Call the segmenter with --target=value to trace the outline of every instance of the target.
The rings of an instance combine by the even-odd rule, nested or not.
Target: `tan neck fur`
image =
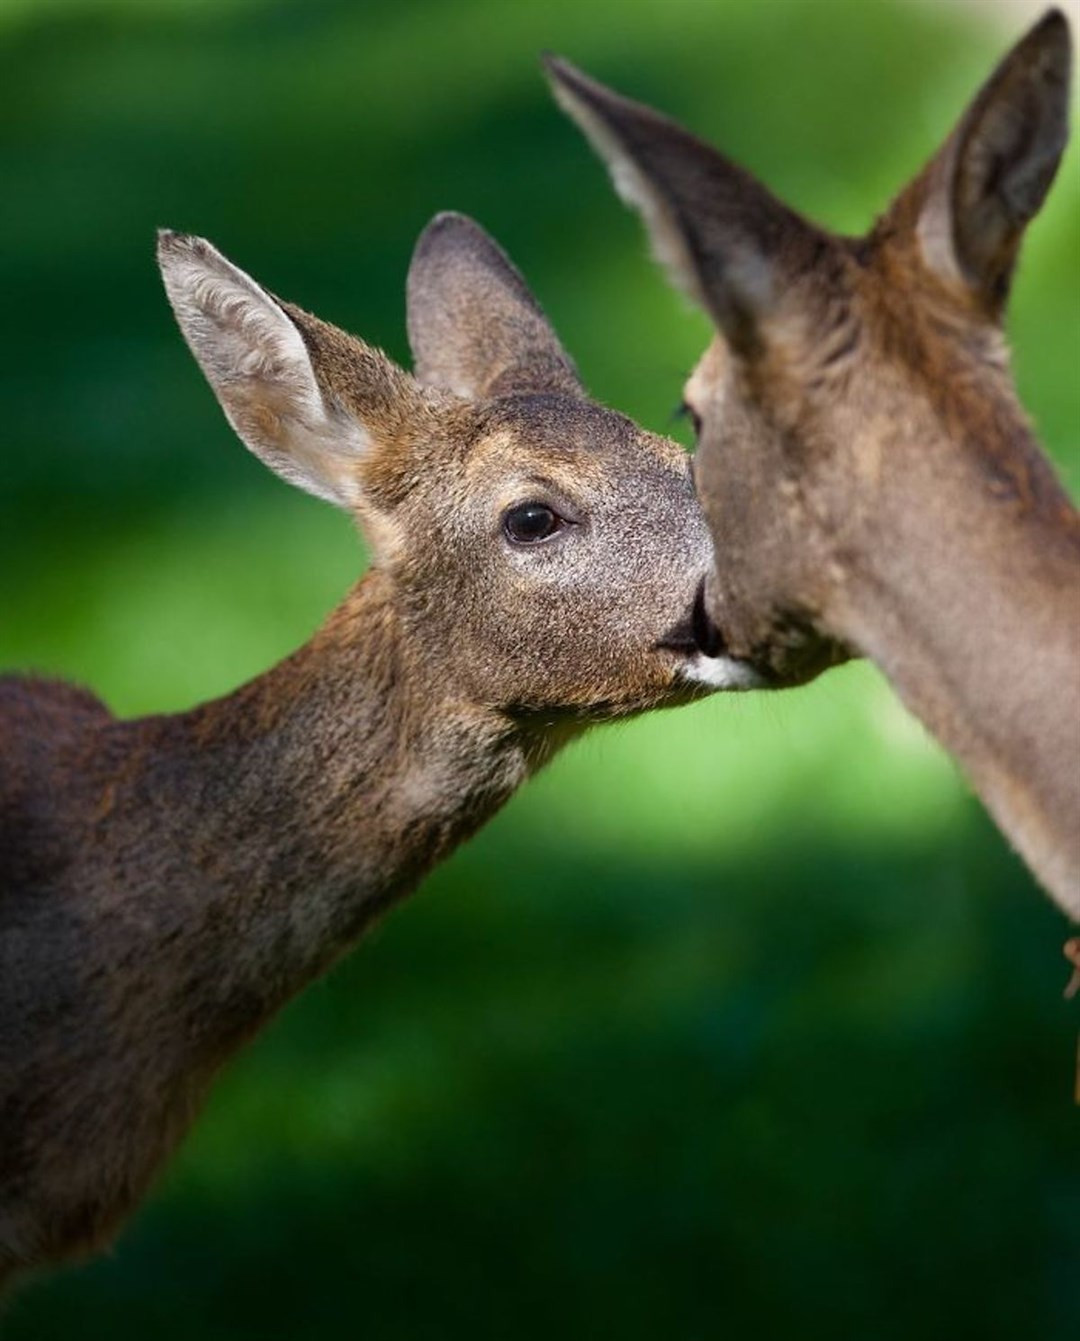
[[[1072,916],[1080,918],[1080,660],[1080,532],[1069,504],[1035,506],[989,481],[977,461],[961,469],[935,471],[933,481],[910,478],[920,465],[907,459],[901,496],[891,498],[887,489],[865,517],[867,544],[846,555],[822,619],[835,633],[877,663],[913,713],[953,755],[992,814],[1041,881],[1056,890]],[[909,490],[923,502],[911,507]]]
[[[360,583],[307,646],[226,698],[178,715],[118,723],[101,712],[72,721],[69,689],[58,687],[69,724],[67,736],[46,744],[51,768],[26,769],[16,805],[44,816],[57,777],[77,777],[55,826],[44,821],[22,859],[55,870],[51,881],[37,871],[33,897],[47,901],[49,925],[28,941],[3,942],[20,964],[4,964],[4,1018],[32,1020],[45,982],[64,974],[69,955],[78,955],[79,1035],[58,1046],[81,1049],[68,1060],[63,1112],[35,1131],[24,1121],[19,1104],[35,1102],[51,1053],[44,1021],[28,1050],[17,1031],[0,1033],[0,1068],[5,1075],[0,1127],[8,1137],[0,1153],[0,1205],[9,1218],[0,1237],[0,1274],[17,1259],[88,1247],[109,1233],[185,1128],[217,1069],[274,1011],[344,952],[387,906],[413,889],[424,873],[502,805],[545,752],[505,719],[417,692],[408,647],[379,573]],[[60,898],[75,852],[80,864],[79,901]],[[49,1142],[69,1132],[82,1136],[58,1163]],[[51,1202],[65,1211],[43,1219],[39,1208]],[[0,687],[17,694],[28,682],[6,681]],[[43,1223],[54,1242],[41,1242]]]

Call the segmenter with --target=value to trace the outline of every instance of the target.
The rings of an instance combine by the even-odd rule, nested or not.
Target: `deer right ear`
[[[561,59],[549,56],[544,60],[556,100],[578,125],[607,165],[619,195],[641,213],[655,253],[673,281],[710,314],[734,351],[750,355],[759,348],[768,319],[781,313],[793,282],[825,244],[824,235],[776,199],[753,177],[669,119],[643,105],[624,98]]]
[[[158,239],[158,260],[169,300],[188,345],[208,379],[231,425],[250,450],[287,481],[325,500],[353,510],[360,504],[359,465],[371,446],[371,434],[351,415],[345,413],[322,392],[302,333],[283,306],[205,240],[162,230]]]
[[[573,364],[523,278],[498,245],[478,224],[463,215],[447,212],[435,216],[418,239],[410,266],[407,289],[408,332],[419,381],[473,400],[526,392],[556,392],[581,396],[582,389]]]
[[[945,280],[962,283],[995,318],[1003,305],[1024,229],[1040,208],[1054,178],[1068,138],[1069,91],[1072,57],[1068,22],[1060,10],[1051,10],[1012,48],[982,88],[937,156],[893,206],[892,216],[906,217],[911,198],[918,206],[917,231],[923,258]]]

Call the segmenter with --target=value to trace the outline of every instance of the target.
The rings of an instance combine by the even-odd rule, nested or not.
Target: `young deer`
[[[1080,522],[1034,439],[1013,390],[1001,320],[1023,228],[1042,204],[1066,142],[1071,42],[1063,15],[1051,11],[1008,55],[973,102],[944,146],[864,239],[835,237],[796,215],[741,169],[669,120],[606,89],[561,60],[548,62],[557,98],[607,161],[619,191],[641,211],[659,257],[712,317],[720,333],[689,380],[684,398],[700,429],[696,478],[723,567],[723,582],[710,578],[706,604],[730,652],[769,674],[803,677],[855,653],[873,658],[917,716],[957,758],[991,813],[1038,878],[1074,918],[1080,917]]]
[[[288,999],[332,964],[384,910],[494,813],[559,747],[592,723],[752,683],[754,673],[710,652],[702,593],[712,548],[681,448],[588,401],[571,363],[515,268],[475,223],[443,214],[421,236],[408,278],[408,327],[418,369],[412,377],[374,348],[271,296],[203,240],[163,232],[158,252],[166,290],[186,339],[244,444],[285,479],[354,513],[374,553],[371,569],[303,649],[231,695],[177,715],[118,722],[92,694],[61,683],[6,677],[0,690],[0,1274],[90,1251],[108,1241],[192,1120],[218,1068]]]

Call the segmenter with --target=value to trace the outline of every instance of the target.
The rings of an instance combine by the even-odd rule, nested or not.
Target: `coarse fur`
[[[102,1248],[130,1213],[197,1112],[218,1069],[281,1005],[334,962],[378,916],[498,809],[526,778],[591,722],[692,699],[712,687],[752,682],[754,673],[710,653],[702,593],[712,551],[683,450],[587,400],[571,362],[515,269],[475,223],[444,214],[420,238],[409,277],[408,322],[418,366],[415,378],[360,341],[274,298],[202,240],[163,232],[158,260],[183,333],[244,442],[283,477],[354,512],[373,551],[372,567],[306,646],[237,692],[178,715],[119,721],[90,693],[62,683],[7,676],[0,684],[0,1277]],[[562,520],[550,537],[520,544],[505,531],[508,509],[539,501]]]
[[[742,169],[668,119],[607,89],[561,60],[548,61],[556,96],[608,163],[618,189],[642,214],[660,260],[712,317],[719,332],[686,386],[685,399],[700,428],[695,472],[719,558],[707,595],[710,612],[731,654],[785,678],[812,674],[855,653],[874,659],[911,709],[957,759],[999,825],[1062,909],[1080,918],[1080,520],[1039,447],[1014,392],[1001,320],[1022,233],[1049,190],[1067,139],[1071,43],[1064,15],[1052,10],[1006,56],[935,157],[863,239],[840,238],[800,218]]]

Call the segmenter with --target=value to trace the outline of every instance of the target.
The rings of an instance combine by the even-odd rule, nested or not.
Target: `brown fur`
[[[1080,520],[1036,442],[1013,389],[1000,320],[1022,232],[1047,193],[1066,140],[1071,42],[1065,20],[1049,13],[1001,63],[942,149],[863,240],[837,238],[800,218],[720,154],[658,114],[611,92],[561,61],[550,62],[556,94],[610,164],[620,191],[641,209],[661,259],[714,317],[719,335],[686,386],[686,399],[701,427],[696,476],[721,560],[710,583],[709,607],[732,653],[766,666],[779,682],[798,680],[854,653],[873,657],[911,708],[962,764],[983,801],[1039,879],[1073,917],[1080,917]]]
[[[490,816],[556,749],[594,721],[693,698],[702,691],[683,675],[694,650],[671,635],[688,617],[710,564],[710,544],[681,449],[586,400],[536,303],[502,253],[468,220],[443,216],[421,241],[410,287],[410,325],[428,382],[422,384],[363,343],[269,297],[203,242],[164,234],[161,263],[186,336],[246,442],[277,470],[326,496],[352,498],[375,554],[373,567],[303,649],[234,694],[178,715],[119,722],[85,690],[12,676],[0,685],[0,1276],[101,1248],[133,1209],[198,1110],[217,1070],[283,1003],[334,962],[381,913]],[[552,540],[514,550],[500,528],[506,507],[539,496],[574,519]],[[439,384],[443,359],[455,368],[453,390]],[[533,367],[523,383],[507,377],[508,368]]]

